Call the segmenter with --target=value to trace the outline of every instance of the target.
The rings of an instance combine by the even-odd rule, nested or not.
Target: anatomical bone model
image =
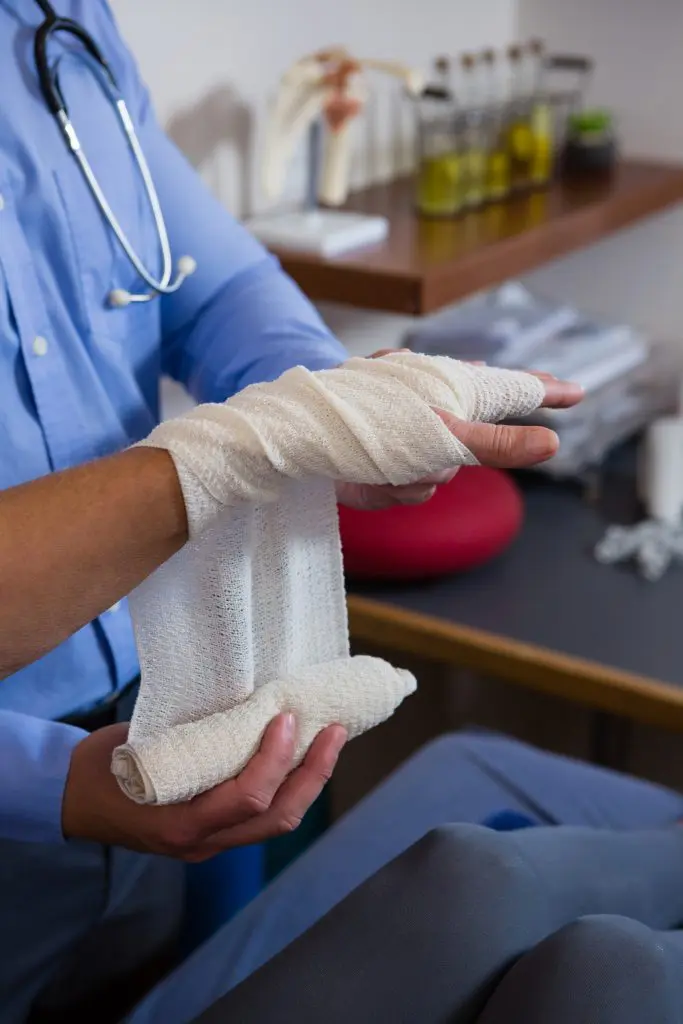
[[[275,200],[281,195],[288,166],[296,147],[312,125],[321,120],[325,128],[324,149],[318,187],[318,199],[327,206],[338,206],[344,202],[348,194],[351,147],[351,124],[363,108],[369,94],[365,72],[374,71],[391,75],[401,81],[410,95],[419,96],[424,86],[421,74],[397,62],[353,58],[344,48],[335,48],[305,57],[294,64],[283,77],[272,115],[264,164],[264,190],[268,199]]]

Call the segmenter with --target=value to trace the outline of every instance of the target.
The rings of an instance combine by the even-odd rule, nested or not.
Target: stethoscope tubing
[[[146,301],[158,294],[173,294],[195,269],[195,262],[189,257],[180,257],[173,279],[173,264],[167,228],[152,175],[139,140],[134,124],[112,71],[95,42],[82,26],[71,19],[58,17],[48,0],[35,0],[46,17],[36,31],[34,43],[34,57],[41,91],[47,106],[58,125],[68,147],[75,159],[100,211],[137,274],[150,289],[150,293],[133,293],[115,288],[110,294],[110,304],[117,306]],[[96,66],[98,81],[114,110],[142,181],[154,221],[162,258],[161,278],[157,279],[146,267],[130,242],[109,202],[89,161],[69,115],[68,108],[59,85],[59,64],[54,70],[50,68],[47,51],[49,39],[58,32],[69,34],[79,41]]]

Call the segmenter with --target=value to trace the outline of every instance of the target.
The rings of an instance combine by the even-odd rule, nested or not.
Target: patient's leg
[[[533,829],[501,836],[484,829],[438,829],[446,822],[481,822],[502,809],[516,810],[544,823],[591,824],[607,829],[650,828],[644,844],[620,846],[612,857],[612,834],[604,832],[605,892],[609,896],[613,863],[623,862],[619,913],[645,911],[652,922],[671,911],[667,893],[683,862],[683,842],[678,831],[653,831],[683,816],[683,798],[663,788],[538,751],[501,737],[461,734],[442,738],[426,747],[334,826],[267,889],[150,995],[131,1017],[131,1024],[187,1024],[231,989],[235,992],[218,1005],[211,1020],[288,1021],[283,1006],[296,1006],[296,1021],[389,1022],[443,1020],[442,1007],[460,1007],[458,1020],[469,1020],[509,963],[551,931],[582,914],[616,909],[606,902],[597,907],[592,896],[592,872],[572,888],[576,850],[585,849],[588,866],[597,858],[591,834],[577,843],[551,848],[558,830]],[[670,870],[636,909],[622,905],[622,898],[632,900],[628,871],[640,872],[642,846]],[[546,913],[537,878],[547,863],[549,872],[544,884],[553,893],[554,877],[569,881],[572,901],[554,899],[553,913]],[[535,867],[532,851],[517,845],[521,841],[535,844],[543,863]]]
[[[521,955],[574,920],[588,914],[621,914],[656,929],[667,929],[683,922],[683,830],[675,826],[651,832],[621,833],[571,827],[543,828],[501,834],[478,826],[456,825],[438,828],[362,886],[318,924],[199,1019],[204,1024],[258,1021],[263,1024],[285,1020],[284,1007],[291,1007],[298,1024],[343,1024],[373,1024],[378,1021],[463,1024],[476,1020],[496,986]]]

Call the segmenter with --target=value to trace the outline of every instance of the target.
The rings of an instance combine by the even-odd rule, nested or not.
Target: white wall
[[[507,45],[514,37],[517,0],[345,0],[336,4],[328,0],[195,0],[191,4],[184,0],[110,0],[120,24],[150,86],[159,116],[201,169],[208,182],[231,210],[241,216],[260,207],[258,189],[253,187],[267,105],[281,74],[298,57],[329,44],[343,44],[359,55],[395,58],[425,69],[440,51],[455,53],[465,49]],[[354,169],[355,184],[391,171],[395,154],[403,166],[409,158],[409,114],[405,112],[398,132],[396,86],[388,96],[386,85],[378,83],[381,98],[373,119],[375,145],[358,154]],[[288,194],[298,198],[303,182],[301,160],[294,170]],[[367,134],[367,120],[358,129],[360,143]]]
[[[520,36],[540,35],[555,49],[590,54],[596,59],[596,76],[589,100],[615,109],[626,153],[683,162],[683,116],[680,97],[683,93],[683,2],[674,0],[519,0]],[[625,319],[651,329],[657,336],[669,339],[683,338],[683,207],[673,211],[536,272],[525,280],[551,294],[583,304],[587,308]]]

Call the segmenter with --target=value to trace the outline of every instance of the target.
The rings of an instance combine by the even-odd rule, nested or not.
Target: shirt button
[[[48,348],[48,342],[44,337],[39,335],[34,338],[32,347],[35,355],[41,357],[47,354]]]
[[[118,612],[121,608],[121,601],[117,601],[107,610],[111,613],[115,613]]]

